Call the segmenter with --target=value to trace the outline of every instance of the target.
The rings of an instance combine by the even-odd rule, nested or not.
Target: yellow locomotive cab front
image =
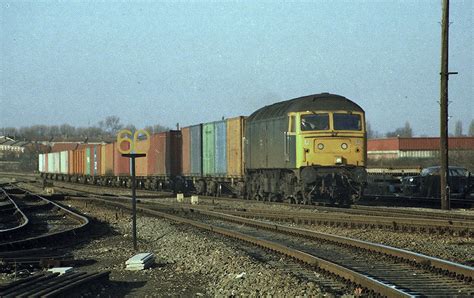
[[[347,111],[305,111],[292,115],[296,125],[292,126],[296,129],[296,164],[297,168],[308,166],[365,166],[366,162],[365,145],[365,121],[363,113]]]

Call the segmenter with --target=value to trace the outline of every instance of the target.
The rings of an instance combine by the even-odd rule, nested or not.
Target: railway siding
[[[293,212],[266,212],[263,210],[229,211],[224,212],[233,215],[242,217],[268,219],[266,220],[291,222],[297,224],[308,224],[329,225],[351,227],[377,228],[408,231],[417,231],[442,234],[449,233],[456,235],[470,236],[474,235],[474,222],[470,221],[461,221],[430,219],[402,218],[401,216],[390,218],[378,216],[348,215],[343,215],[335,216],[332,214],[324,214],[304,215]]]
[[[236,223],[240,225],[257,227],[257,229],[269,230],[278,233],[290,234],[310,239],[318,239],[350,247],[355,247],[389,256],[395,260],[405,260],[405,264],[414,264],[418,267],[425,269],[429,269],[435,272],[442,272],[449,276],[454,276],[459,280],[465,280],[468,284],[472,282],[474,275],[472,267],[465,266],[426,256],[399,249],[389,247],[349,238],[320,233],[302,229],[293,228],[241,218],[236,216],[209,211],[198,210],[182,208],[187,214],[197,214],[216,218]],[[313,265],[321,264],[315,259],[309,258],[300,252],[264,241],[259,237],[251,237],[235,231],[210,224],[201,222],[163,212],[142,207],[138,207],[138,211],[148,215],[163,217],[175,221],[192,225],[204,229],[215,232],[258,245],[282,253],[298,259]],[[379,289],[373,285],[373,280],[366,279],[366,275],[352,273],[350,270],[345,273],[352,277],[351,282],[359,282],[362,287],[375,291],[384,295],[395,296],[408,295],[401,292],[386,292],[396,288],[388,285],[386,289]],[[124,208],[130,208],[129,204],[103,199],[94,198],[96,200]],[[329,271],[333,274],[340,273],[336,265],[325,264],[333,268]],[[169,213],[169,206],[166,207]],[[380,283],[381,286],[385,283]]]
[[[32,224],[28,225],[22,225],[22,233],[10,233],[10,238],[6,241],[0,242],[0,250],[10,250],[30,248],[41,243],[45,243],[54,239],[77,233],[85,229],[90,220],[86,217],[71,211],[57,203],[23,189],[16,187],[10,187],[9,191],[22,192],[23,200],[20,200],[24,203],[27,200],[35,200],[32,204],[21,207],[25,211],[25,215]]]
[[[12,235],[12,234],[17,233],[28,225],[29,221],[28,217],[25,214],[18,206],[14,200],[10,196],[6,191],[2,188],[0,193],[4,199],[1,205],[2,225],[1,224],[0,235],[1,239],[6,239]],[[5,219],[13,219],[10,221],[4,222]]]
[[[316,232],[304,229],[284,226],[276,224],[263,222],[250,219],[245,219],[237,216],[224,214],[211,211],[204,211],[200,210],[201,213],[212,216],[228,220],[271,230],[276,230],[282,232],[303,236],[310,238],[319,239],[357,247],[403,259],[408,261],[417,263],[423,266],[430,266],[438,269],[445,270],[457,275],[459,279],[464,279],[468,281],[474,280],[474,269],[471,267],[458,264],[401,249],[396,248],[346,237],[339,236]]]
[[[458,280],[462,280],[467,281],[468,287],[470,282],[472,286],[472,267],[460,265],[467,271],[463,273],[457,268],[453,269],[448,267],[443,268],[443,266],[453,265],[458,266],[459,264],[444,261],[443,265],[435,264],[437,259],[433,258],[430,260],[425,259],[421,260],[417,258],[413,258],[413,255],[408,256],[412,258],[406,258],[402,256],[396,254],[391,256],[392,260],[399,262],[396,260],[402,259],[406,260],[406,264],[418,264],[415,266],[423,270],[427,269],[431,270],[435,269],[434,272],[439,272],[443,274],[454,275],[456,276]],[[188,214],[199,214],[205,216],[216,218],[218,220],[224,220],[220,217],[216,217],[215,213],[220,214],[220,212],[201,210],[197,209],[205,206],[200,206],[189,208],[189,205],[185,206],[184,204],[178,205],[174,204],[174,208],[170,203],[164,206],[156,202],[160,202],[155,199],[152,199],[150,195],[149,198],[145,198],[140,201],[147,204],[140,204],[139,210],[144,213],[150,214],[149,208],[158,208],[162,210],[156,212],[165,211],[167,214],[175,212],[184,212]],[[258,229],[272,231],[281,232],[283,228],[277,227],[279,226],[272,223],[263,223],[268,225],[269,228],[258,226]],[[113,200],[117,201],[119,200],[123,202],[123,207],[129,208],[129,197],[114,197]],[[207,230],[216,231],[224,227],[221,227],[204,223],[200,223],[206,226],[207,224]],[[308,236],[300,233],[301,234],[295,234],[304,239],[316,239],[312,236]],[[239,222],[239,227],[244,226],[249,227],[254,225],[251,223],[245,223]],[[226,217],[232,217],[237,218],[239,217],[231,214],[225,214]],[[364,216],[346,216],[349,218],[359,218]],[[108,205],[111,199],[109,195],[108,200],[103,198],[103,201],[107,201]],[[294,234],[296,233],[285,231],[284,230],[284,234]],[[225,221],[229,222],[231,221],[238,222],[233,219],[231,220],[225,219]],[[437,222],[445,222],[445,220],[439,220],[438,218]],[[265,212],[260,211],[261,215],[265,215]],[[346,246],[350,246],[342,243],[339,245]],[[227,229],[223,228],[226,230],[230,230],[232,232],[233,228]],[[323,240],[329,242],[333,242],[335,241],[329,240]],[[456,270],[461,273],[452,273]],[[354,282],[350,282],[357,286],[358,284]],[[307,253],[307,252],[299,250],[300,252]],[[165,201],[171,202],[167,198]],[[377,254],[383,255],[379,251]],[[390,295],[395,296],[395,292]],[[80,188],[86,188],[84,185]],[[252,213],[247,210],[246,213]],[[245,219],[245,220],[253,221],[249,219]],[[376,252],[378,250],[370,250]],[[323,214],[324,217],[328,214]],[[258,237],[253,237],[260,240]],[[363,283],[368,283],[368,280]],[[381,281],[376,279],[375,279],[375,281]],[[157,210],[151,210],[154,212]],[[423,221],[427,221],[424,218]],[[366,241],[360,241],[363,243]],[[363,286],[369,288],[369,286]],[[359,243],[358,245],[363,246]],[[295,212],[296,216],[298,214]],[[205,229],[206,227],[201,227]],[[241,238],[235,237],[237,239]],[[422,257],[424,255],[419,255]],[[100,191],[103,193],[103,190]],[[83,192],[87,193],[88,191]],[[222,212],[226,212],[225,210]],[[408,222],[411,220],[407,220]]]

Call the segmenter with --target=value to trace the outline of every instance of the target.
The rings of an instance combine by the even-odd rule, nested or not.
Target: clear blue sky
[[[402,126],[409,121],[416,135],[439,135],[439,96],[441,0],[388,1],[316,1],[278,4],[260,1],[212,2],[118,2],[26,3],[15,1],[0,1],[1,20],[0,37],[0,126],[25,126],[35,124],[69,124],[77,126],[93,125],[109,115],[118,115],[124,124],[131,123],[138,127],[157,123],[173,127],[178,122],[183,126],[251,113],[262,106],[278,101],[315,93],[328,92],[343,95],[361,104],[373,129],[383,133]],[[474,116],[473,1],[451,0],[450,71],[460,72],[450,78],[450,128],[452,132],[455,121],[462,120],[465,133]]]

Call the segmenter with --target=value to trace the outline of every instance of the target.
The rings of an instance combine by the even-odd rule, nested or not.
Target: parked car
[[[423,169],[419,176],[407,176],[402,179],[402,190],[404,195],[412,196],[431,197],[440,197],[440,166],[434,166]],[[455,195],[460,197],[464,197],[470,193],[472,189],[472,175],[466,168],[455,166],[449,166],[449,173],[448,182],[450,189],[450,194]]]

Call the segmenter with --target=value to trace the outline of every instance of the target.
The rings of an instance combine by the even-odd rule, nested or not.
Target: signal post
[[[118,146],[117,150],[120,152],[123,157],[131,158],[131,168],[132,190],[132,230],[133,244],[134,250],[137,250],[137,240],[136,217],[136,180],[135,159],[146,156],[146,152],[138,152],[135,150],[135,146],[139,139],[139,135],[145,135],[147,143],[147,151],[150,145],[150,136],[148,132],[144,130],[137,130],[133,135],[133,139],[131,138],[133,133],[129,130],[123,130],[118,133],[117,138]],[[121,148],[121,143],[126,142],[129,148],[125,150]]]

